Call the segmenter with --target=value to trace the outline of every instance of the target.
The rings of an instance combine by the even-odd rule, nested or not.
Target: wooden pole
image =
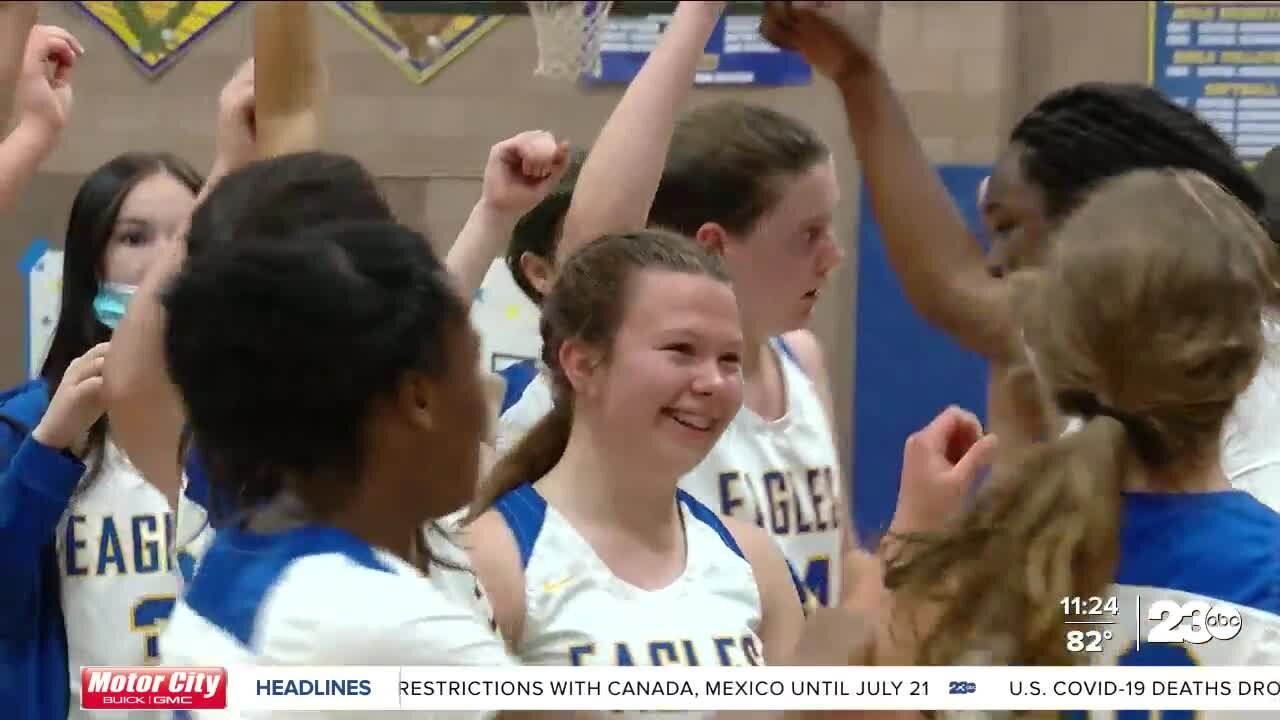
[[[255,118],[258,143],[264,159],[318,148],[321,142],[324,71],[309,10],[311,3],[270,0],[255,2],[254,34]]]

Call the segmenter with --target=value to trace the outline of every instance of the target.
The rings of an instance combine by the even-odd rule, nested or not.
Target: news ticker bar
[[[894,710],[1280,710],[1280,673],[1274,667],[837,667],[673,667],[655,668],[633,667],[280,667],[248,666],[223,668],[82,668],[82,707],[89,709],[377,710]]]

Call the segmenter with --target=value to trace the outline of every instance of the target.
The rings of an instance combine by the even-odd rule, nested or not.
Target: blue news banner
[[[1241,159],[1250,163],[1260,160],[1273,146],[1280,145],[1280,2],[1163,2],[1152,2],[1150,35],[1149,80],[1154,87],[1208,121],[1233,146]]]
[[[760,17],[752,15],[729,15],[721,18],[707,43],[703,60],[695,76],[695,83],[701,85],[736,85],[779,86],[808,84],[812,78],[811,68],[798,53],[781,50],[764,39],[758,32]],[[603,85],[627,84],[635,77],[670,21],[671,15],[650,15],[639,17],[609,17],[604,32],[601,55],[601,73],[598,77],[584,76],[589,83]]]

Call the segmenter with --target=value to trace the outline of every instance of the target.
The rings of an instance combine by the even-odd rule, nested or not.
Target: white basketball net
[[[576,80],[585,73],[597,78],[601,73],[600,57],[603,34],[613,1],[528,1],[527,5],[535,30],[539,57],[535,72],[537,76],[562,80]]]

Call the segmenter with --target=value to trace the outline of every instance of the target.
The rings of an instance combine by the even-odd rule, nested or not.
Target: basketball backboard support
[[[429,0],[398,0],[383,4],[382,12],[392,14],[447,14],[470,15],[528,15],[528,8],[525,2],[513,1],[436,2]],[[611,14],[625,16],[664,15],[673,13],[677,2],[667,2],[643,0],[618,0],[612,4]],[[733,15],[763,15],[764,2],[750,1],[736,1],[727,3],[726,13]]]

